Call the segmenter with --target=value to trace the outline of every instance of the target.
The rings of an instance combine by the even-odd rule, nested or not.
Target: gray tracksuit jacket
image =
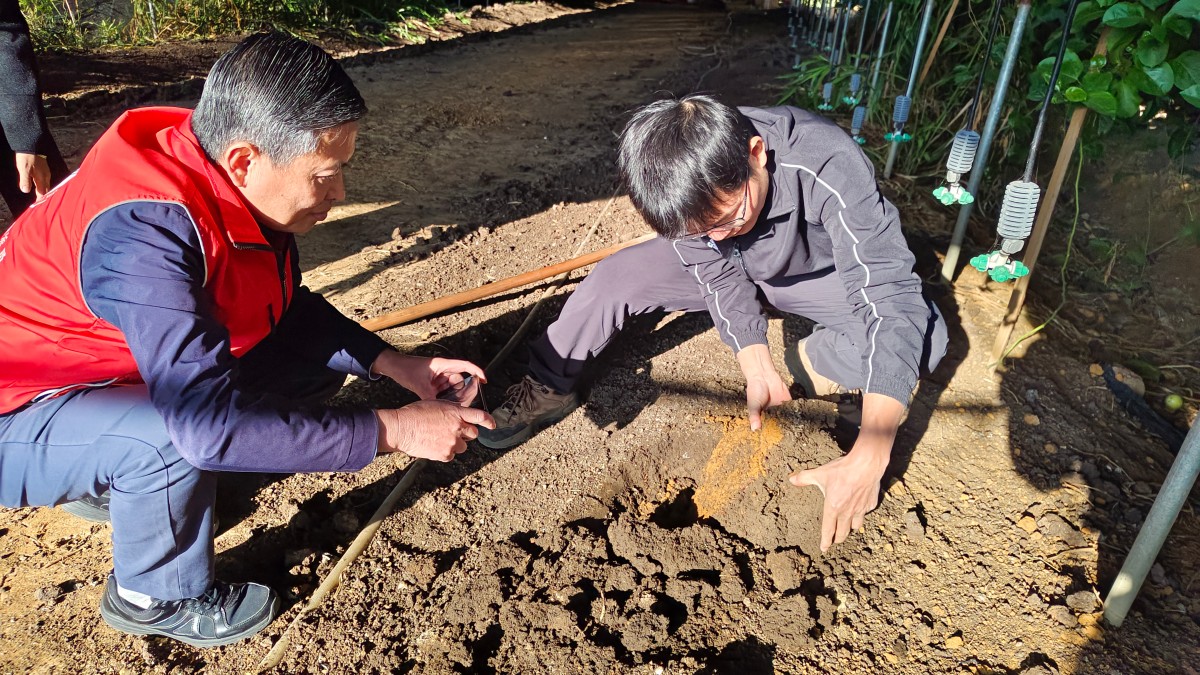
[[[867,343],[863,350],[864,393],[879,393],[907,402],[917,382],[925,332],[930,313],[921,292],[921,281],[914,271],[915,259],[903,236],[896,208],[879,194],[872,165],[855,142],[835,124],[813,113],[791,107],[739,108],[749,118],[767,145],[771,182],[766,204],[755,226],[746,234],[719,242],[706,239],[679,241],[674,246],[684,266],[697,278],[721,338],[737,352],[749,345],[766,343],[767,322],[753,281],[773,280],[835,268],[843,284],[851,310],[866,324]]]

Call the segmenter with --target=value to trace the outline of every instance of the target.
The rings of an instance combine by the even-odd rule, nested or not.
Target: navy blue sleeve
[[[164,418],[169,434],[183,458],[204,470],[278,472],[355,471],[369,464],[376,454],[378,427],[374,413],[368,410],[350,412],[319,408],[289,409],[237,389],[238,360],[229,353],[229,333],[214,317],[211,301],[203,286],[204,264],[197,233],[187,210],[176,204],[133,202],[107,210],[89,226],[81,251],[81,280],[84,298],[93,313],[120,329],[147,384],[153,405]]]
[[[379,378],[370,374],[370,368],[380,353],[392,347],[377,335],[347,317],[334,307],[321,295],[300,284],[301,273],[297,251],[293,240],[291,245],[292,277],[296,281],[292,300],[283,321],[296,322],[305,327],[305,333],[308,338],[299,348],[303,356],[325,364],[334,371],[371,379]]]

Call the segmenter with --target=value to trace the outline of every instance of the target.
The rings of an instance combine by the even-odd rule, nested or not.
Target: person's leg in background
[[[619,252],[600,262],[568,299],[556,320],[530,346],[529,375],[510,389],[505,402],[492,413],[498,423],[495,430],[480,429],[480,442],[487,447],[500,449],[518,445],[542,428],[564,417],[578,406],[578,383],[588,364],[605,349],[630,317],[654,311],[705,311],[706,305],[695,280],[682,266],[669,240],[656,238]]]
[[[819,328],[795,346],[786,346],[786,359],[794,377],[809,396],[836,395],[862,389],[866,384],[863,374],[863,354],[867,348],[866,325],[853,311],[846,297],[846,290],[835,270],[787,278],[758,284],[768,303],[782,311],[806,317],[818,323]],[[946,353],[948,334],[944,319],[935,305],[926,299],[930,314],[929,322],[924,331],[924,342],[920,366],[922,376],[932,372]]]

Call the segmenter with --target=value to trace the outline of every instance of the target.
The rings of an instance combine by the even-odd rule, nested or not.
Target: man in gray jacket
[[[479,441],[491,448],[513,447],[579,406],[576,385],[586,363],[607,346],[629,316],[652,311],[709,311],[724,342],[733,349],[747,383],[747,405],[752,429],[760,428],[762,410],[791,399],[788,387],[776,371],[768,349],[764,304],[814,320],[820,327],[785,355],[796,384],[809,397],[861,396],[860,432],[850,453],[828,464],[790,476],[794,486],[815,485],[825,494],[821,550],[861,528],[864,515],[877,506],[880,485],[897,432],[920,375],[933,369],[944,354],[948,336],[938,311],[924,297],[895,207],[880,195],[870,162],[844,131],[819,116],[792,107],[733,109],[708,96],[689,96],[682,99],[658,101],[636,111],[621,135],[619,163],[634,205],[660,237],[608,257],[581,284],[546,333],[531,346],[530,375],[509,390],[507,400],[493,413],[498,428],[480,431]]]

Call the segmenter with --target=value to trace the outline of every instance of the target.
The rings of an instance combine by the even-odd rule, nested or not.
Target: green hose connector
[[[994,281],[1000,283],[1016,280],[1029,274],[1028,268],[1021,261],[1013,261],[1011,270],[1006,266],[996,267],[989,271],[989,277]]]
[[[847,105],[851,106],[855,106],[859,104],[860,100],[859,98],[850,96],[846,96],[842,98],[842,102]]]
[[[972,195],[964,189],[959,186],[956,190],[946,186],[941,186],[932,192],[933,195],[941,204],[949,206],[957,203],[963,205],[970,204],[975,201]]]
[[[862,145],[866,144],[866,138],[861,136],[857,136],[853,138],[857,144]]]
[[[900,143],[912,141],[912,136],[905,132],[890,132],[885,135],[885,140],[889,142],[895,142]]]
[[[988,268],[989,254],[981,254],[971,258],[970,261],[971,266],[981,272],[986,272]]]
[[[817,106],[818,109],[822,111],[830,111],[834,109],[834,105],[823,103]]]

